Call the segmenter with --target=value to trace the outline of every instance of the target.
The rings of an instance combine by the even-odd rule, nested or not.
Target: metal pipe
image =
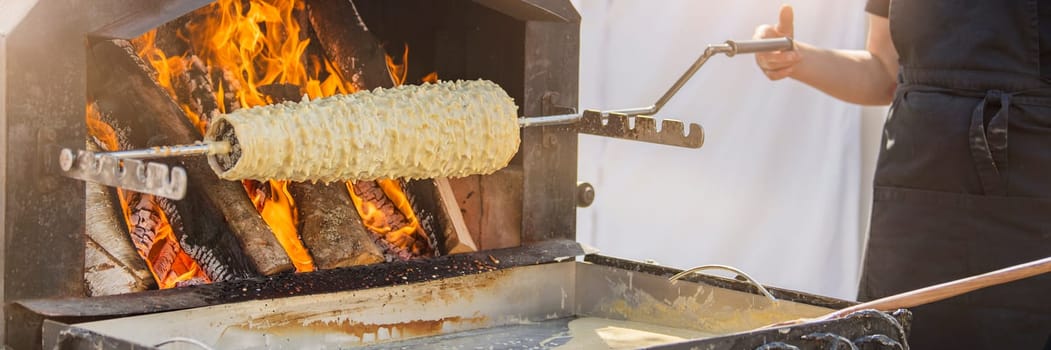
[[[794,42],[791,38],[785,37],[780,38],[762,39],[736,41],[732,40],[725,41],[732,48],[732,52],[726,54],[731,57],[737,54],[742,54],[777,51],[790,51],[795,49]]]
[[[572,124],[578,122],[583,116],[582,112],[567,114],[543,116],[519,118],[519,127],[548,126]],[[603,111],[602,112],[603,117],[607,116],[611,113],[623,114],[631,116],[640,115],[652,115],[659,109],[652,105],[645,107]]]
[[[709,45],[701,55],[677,81],[648,109],[638,114],[645,114],[650,115],[655,114],[660,111],[665,104],[685,85],[708,59],[716,54],[720,53],[733,54],[733,46],[725,44],[717,44]]]
[[[529,117],[519,118],[518,121],[520,127],[546,126],[559,125],[572,124],[580,120],[583,114],[579,113],[573,113],[571,114],[551,115],[547,116]]]
[[[121,159],[147,159],[201,155],[206,155],[225,154],[230,152],[231,146],[229,142],[225,141],[212,141],[208,142],[199,142],[192,145],[182,145],[160,146],[144,149],[128,150],[100,153],[98,154]]]

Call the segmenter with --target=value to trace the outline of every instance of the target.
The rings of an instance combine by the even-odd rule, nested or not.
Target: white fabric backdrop
[[[699,151],[582,135],[579,150],[579,179],[594,184],[597,195],[593,207],[578,210],[578,240],[615,256],[652,260],[681,268],[717,262],[740,268],[766,284],[854,300],[867,215],[869,184],[863,181],[870,168],[863,169],[863,153],[861,108],[841,102],[794,81],[769,82],[755,66],[752,55],[732,57],[718,56],[711,59],[658,116],[700,123],[706,131],[706,143]],[[665,91],[707,46],[728,39],[749,39],[758,23],[776,23],[779,1],[763,0],[713,1],[679,0],[574,0],[583,18],[581,33],[580,107],[606,109],[647,106]],[[863,48],[866,20],[863,0],[834,1],[794,0],[797,39],[825,47]]]

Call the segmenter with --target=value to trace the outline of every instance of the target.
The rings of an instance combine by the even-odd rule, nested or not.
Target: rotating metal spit
[[[704,141],[703,129],[700,125],[693,123],[686,124],[678,120],[668,119],[661,120],[661,128],[657,129],[657,119],[650,117],[658,112],[682,87],[710,57],[722,53],[730,57],[740,54],[793,49],[793,41],[789,38],[739,41],[730,40],[720,44],[709,45],[702,54],[670,88],[652,105],[646,107],[604,111],[590,110],[578,113],[518,118],[519,127],[551,126],[573,124],[577,132],[587,134],[689,148],[700,148]],[[188,185],[185,170],[179,167],[169,167],[164,164],[141,161],[148,159],[202,155],[211,156],[231,153],[231,146],[228,142],[212,140],[199,142],[193,145],[158,146],[146,149],[96,153],[81,150],[61,149],[60,162],[62,173],[69,177],[177,200],[184,197]]]

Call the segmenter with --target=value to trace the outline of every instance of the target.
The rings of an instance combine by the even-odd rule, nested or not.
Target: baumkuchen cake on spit
[[[274,179],[300,181],[373,180],[383,178],[407,178],[459,177],[476,174],[488,174],[506,166],[516,152],[520,141],[516,104],[496,83],[484,80],[446,82],[381,89],[294,103],[289,102],[240,110],[218,117],[208,130],[205,141],[227,141],[232,145],[230,153],[209,156],[209,164],[221,178],[232,180],[252,179],[259,180]]]

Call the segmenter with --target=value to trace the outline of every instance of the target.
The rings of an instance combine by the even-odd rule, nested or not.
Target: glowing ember
[[[400,181],[386,179],[370,182],[347,183],[348,191],[355,206],[362,218],[363,224],[372,232],[380,237],[390,246],[394,248],[393,255],[405,259],[415,256],[429,256],[432,252],[427,236],[413,210]]]
[[[178,286],[211,282],[195,260],[184,251],[175,236],[169,221],[156,197],[122,190],[118,190],[118,195],[132,236],[132,240],[139,253],[145,260],[161,289],[171,288]]]

